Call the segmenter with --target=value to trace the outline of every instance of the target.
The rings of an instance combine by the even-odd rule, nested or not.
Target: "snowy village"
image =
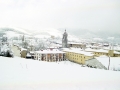
[[[68,36],[69,36],[66,30],[61,35],[61,39],[60,37],[56,37],[52,35],[42,38],[40,37],[35,37],[30,35],[26,35],[26,34],[22,32],[20,32],[24,34],[20,34],[15,35],[14,31],[13,31],[9,29],[6,31],[5,31],[6,33],[1,34],[1,40],[0,55],[6,57],[13,57],[11,58],[17,57],[22,58],[35,60],[42,61],[52,62],[67,61],[73,62],[83,66],[84,67],[96,68],[101,69],[117,71],[120,71],[120,46],[118,45],[113,45],[112,43],[88,42],[81,42],[80,40],[76,41],[70,40]],[[9,35],[9,33],[14,33],[12,38]]]
[[[120,0],[0,0],[0,90],[120,90]]]
[[[62,37],[57,37],[52,34],[48,36],[44,37],[41,38],[42,35],[37,35],[37,37],[32,35],[27,35],[25,32],[21,31],[18,32],[18,29],[8,28],[7,29],[1,28],[1,35],[0,56],[0,70],[1,74],[0,83],[1,83],[0,88],[8,90],[11,88],[14,90],[17,88],[24,89],[24,84],[26,89],[28,89],[33,82],[36,84],[31,86],[31,87],[36,89],[34,90],[38,90],[42,88],[46,90],[50,88],[57,90],[66,88],[70,90],[77,89],[77,90],[82,89],[88,90],[89,88],[93,89],[100,88],[99,90],[103,89],[104,90],[105,88],[109,89],[108,86],[110,85],[112,89],[116,88],[114,89],[119,90],[119,78],[118,80],[120,73],[119,74],[120,68],[120,46],[118,45],[114,45],[111,43],[89,42],[82,41],[82,42],[78,39],[68,34],[67,30],[64,30],[66,31],[60,33],[60,31],[56,30],[54,31],[55,35],[59,36],[60,35]],[[96,86],[94,88],[92,84],[89,84],[92,82],[96,82]],[[115,77],[114,85],[110,80],[114,80]],[[85,84],[84,84],[80,81],[84,79]],[[109,84],[100,84],[103,82],[107,83]],[[44,30],[44,34],[45,32],[49,33],[50,32]],[[89,87],[85,88],[86,84],[87,85]],[[105,80],[101,81],[100,80],[104,78],[104,79]],[[11,85],[9,86],[8,87],[10,81]],[[82,76],[81,73],[85,73]],[[81,82],[82,86],[78,85],[81,84]],[[72,84],[72,86],[68,85]],[[28,90],[32,90],[31,88]],[[2,86],[5,85],[6,87]],[[64,75],[61,74],[64,73]],[[28,87],[25,86],[28,85]],[[93,74],[96,73],[95,75]],[[103,74],[100,73],[105,73]],[[108,75],[107,77],[105,76]]]

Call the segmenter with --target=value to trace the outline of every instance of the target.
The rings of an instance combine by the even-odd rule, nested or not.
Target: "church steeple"
[[[68,40],[67,37],[68,35],[65,28],[65,31],[63,35],[62,42],[62,46],[63,48],[67,48],[67,44]]]

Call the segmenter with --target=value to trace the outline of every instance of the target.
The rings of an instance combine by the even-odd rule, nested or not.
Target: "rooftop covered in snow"
[[[35,53],[44,54],[51,54],[62,53],[66,53],[61,51],[60,51],[56,49],[54,50],[55,49],[51,50],[47,50],[39,51],[35,51]]]
[[[69,48],[64,48],[63,51],[65,51],[77,53],[82,54],[88,56],[92,56],[95,55],[91,52],[87,52],[82,50],[82,49],[75,48],[67,49]]]
[[[89,48],[85,49],[85,51],[90,52],[99,52],[108,53],[109,51],[110,50],[100,49],[94,49]],[[120,52],[114,50],[114,54],[120,54]]]

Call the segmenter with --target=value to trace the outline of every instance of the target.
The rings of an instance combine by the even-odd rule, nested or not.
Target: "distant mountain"
[[[13,27],[3,27],[1,28],[0,29],[0,33],[10,31],[16,32],[17,33],[30,35],[30,33],[24,29],[17,28]]]
[[[13,34],[14,34],[14,35],[11,36],[13,36],[16,34],[19,34],[26,35],[39,38],[50,38],[51,37],[60,39],[60,41],[61,41],[63,33],[65,32],[63,31],[61,31],[56,29],[50,28],[46,28],[38,30],[28,30],[14,27],[2,27],[4,28],[0,28],[0,33],[4,33],[2,34],[6,33],[10,34],[8,33]],[[77,36],[76,36],[72,34],[71,35],[68,31],[68,40],[71,41],[77,41],[78,43],[79,39]]]
[[[104,41],[111,42],[119,43],[120,41],[120,32],[114,32],[114,30],[112,31],[107,30],[105,31],[99,31],[101,30],[97,31],[92,31],[85,29],[78,29],[72,28],[74,29],[70,28],[68,28],[66,29],[68,33],[69,32],[71,34],[72,34],[77,37],[80,38],[88,39],[99,38],[103,39]],[[65,29],[65,28],[60,28],[57,30],[64,31]],[[110,37],[114,37],[114,40],[107,39]]]

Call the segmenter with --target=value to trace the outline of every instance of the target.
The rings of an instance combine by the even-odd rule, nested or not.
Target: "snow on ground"
[[[115,69],[116,70],[120,70],[120,57],[112,57],[108,58],[110,57],[104,56],[99,56],[101,57],[96,57],[96,59],[102,63],[106,68],[108,68],[109,60],[110,59],[110,65],[109,69],[111,70]]]
[[[57,62],[47,62],[34,60],[19,58],[20,57],[10,58],[4,57],[0,57],[0,90],[120,90],[120,72],[115,71],[111,71],[96,69],[89,68],[85,67],[81,67],[80,65],[67,61]]]

